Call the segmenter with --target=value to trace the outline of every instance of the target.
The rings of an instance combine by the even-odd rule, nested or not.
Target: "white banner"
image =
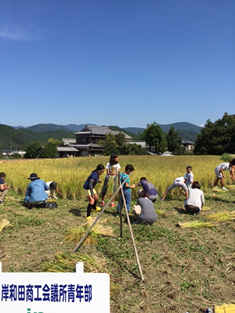
[[[0,265],[0,313],[9,313],[110,313],[110,286],[109,275],[105,273],[83,273],[83,263],[76,264],[76,273],[1,273],[1,262]]]

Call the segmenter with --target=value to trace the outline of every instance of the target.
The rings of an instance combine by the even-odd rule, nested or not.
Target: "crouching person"
[[[200,189],[200,185],[198,181],[194,181],[196,182],[193,182],[192,187],[193,188],[189,189],[189,194],[188,199],[185,200],[184,205],[187,212],[191,214],[199,214],[202,209],[203,205],[205,205],[204,193]]]
[[[56,197],[56,191],[61,197],[62,195],[62,194],[57,187],[57,183],[53,181],[49,181],[51,182],[46,182],[47,186],[48,184],[49,190],[45,192],[49,195],[49,198],[58,199],[57,195]]]
[[[34,204],[43,204],[47,199],[48,195],[45,191],[49,190],[49,186],[42,180],[38,177],[36,173],[31,173],[30,177],[28,179],[32,180],[31,181],[28,186],[26,192],[24,200],[25,204],[27,205],[29,209],[32,209]]]
[[[149,198],[148,193],[147,193],[143,190],[144,191],[140,192],[139,197],[137,201],[137,205],[135,206],[134,206],[133,210],[137,218],[137,223],[146,222],[151,225],[158,219],[158,215],[156,214],[155,209],[153,203]]]
[[[10,186],[9,188],[5,182],[5,180],[6,174],[3,172],[1,172],[0,175],[0,204],[3,204],[4,198],[5,200],[6,195],[10,188]]]

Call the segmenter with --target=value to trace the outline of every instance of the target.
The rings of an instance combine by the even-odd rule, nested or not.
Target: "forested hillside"
[[[66,132],[65,130],[51,131],[43,132],[41,133],[33,131],[23,128],[17,130],[12,127],[6,125],[0,124],[0,145],[2,149],[22,149],[24,145],[25,144],[35,142],[41,142],[42,144],[46,143],[49,138],[53,138],[56,139],[61,140],[61,138],[66,137],[74,138],[74,133],[72,132]]]

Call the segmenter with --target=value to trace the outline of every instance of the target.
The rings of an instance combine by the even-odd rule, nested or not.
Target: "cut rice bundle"
[[[190,222],[178,222],[177,226],[178,226],[182,228],[199,228],[206,227],[211,228],[217,226],[209,222],[204,222],[192,221]]]
[[[0,224],[0,232],[5,228],[9,226],[10,224],[10,223],[7,219],[3,219]]]
[[[90,244],[92,245],[96,243],[97,241],[98,236],[115,237],[113,233],[113,229],[110,227],[104,227],[103,225],[99,224],[98,224],[93,227],[88,236],[84,242],[85,245],[89,245]],[[68,242],[72,242],[76,243],[79,242],[84,235],[86,233],[90,226],[90,224],[89,222],[78,228],[74,228],[69,230],[65,238],[66,241]]]
[[[210,219],[216,222],[221,222],[226,221],[235,220],[235,211],[231,211],[233,212],[220,212],[208,215],[207,218],[208,219]]]

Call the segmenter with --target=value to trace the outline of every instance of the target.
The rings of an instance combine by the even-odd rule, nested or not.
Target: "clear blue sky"
[[[29,126],[41,123],[68,124],[73,123],[77,124],[92,123],[99,125],[116,125],[122,127],[143,127],[155,121],[160,124],[166,124],[185,121],[198,125],[204,124],[208,118],[213,122],[223,116],[224,112],[235,114],[235,0],[42,0],[0,0],[0,124]]]

